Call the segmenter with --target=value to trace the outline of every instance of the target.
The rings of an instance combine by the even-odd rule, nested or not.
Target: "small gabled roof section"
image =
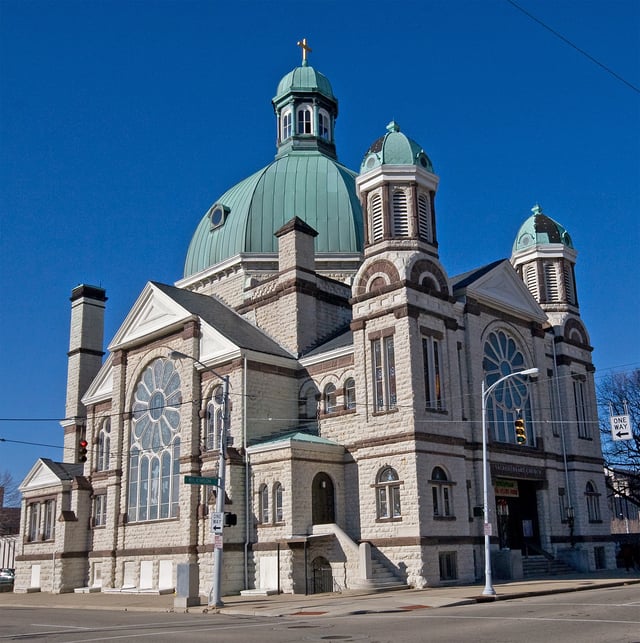
[[[109,346],[110,351],[148,341],[165,334],[168,330],[180,327],[187,320],[197,317],[202,320],[202,343],[207,349],[202,353],[228,354],[243,349],[287,359],[293,359],[293,355],[261,330],[241,316],[217,298],[193,292],[169,285],[155,282],[148,282]]]
[[[546,315],[515,270],[507,259],[502,259],[452,278],[453,297],[460,298],[468,295],[479,301],[484,303],[491,307],[525,319],[542,323],[547,321]]]
[[[293,446],[296,443],[302,445],[328,447],[336,448],[342,451],[344,450],[343,445],[309,432],[299,431],[293,431],[284,433],[280,435],[271,435],[259,440],[255,442],[247,449],[249,453],[253,453],[265,450],[277,449],[289,446]]]
[[[83,475],[84,468],[84,464],[66,463],[57,462],[47,458],[40,458],[31,469],[19,487],[19,491],[22,493],[33,490],[59,485],[64,482],[72,482],[75,478]]]

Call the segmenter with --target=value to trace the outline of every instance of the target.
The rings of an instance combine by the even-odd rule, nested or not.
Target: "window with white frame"
[[[432,410],[442,410],[444,407],[442,386],[441,359],[441,344],[439,340],[431,336],[422,338],[423,350],[423,361],[425,393],[425,400],[426,408]]]
[[[394,349],[394,339],[392,335],[380,338],[371,341],[372,359],[374,387],[374,397],[375,411],[380,412],[395,409],[397,405],[396,382],[395,356]]]
[[[599,504],[600,496],[595,485],[592,481],[588,481],[585,487],[585,499],[586,501],[588,518],[589,522],[601,522],[600,508]]]
[[[106,515],[107,497],[106,493],[103,493],[95,495],[93,503],[93,523],[95,527],[102,527],[106,525]]]
[[[433,512],[433,516],[437,518],[448,518],[454,516],[452,503],[453,495],[453,484],[444,469],[437,465],[433,470],[431,476],[430,485],[432,490]]]
[[[207,403],[205,446],[206,450],[215,450],[219,449],[220,437],[222,434],[224,411],[224,394],[222,386],[216,386],[213,392],[211,400]]]
[[[319,110],[318,115],[318,137],[326,140],[330,140],[330,118],[327,112],[323,110]]]
[[[111,423],[109,417],[103,422],[98,435],[96,461],[96,471],[105,471],[109,469],[110,461],[110,445]]]
[[[325,386],[324,392],[324,412],[328,414],[333,413],[337,411],[337,394],[335,384],[330,383]]]
[[[55,533],[55,508],[56,504],[54,499],[44,501],[43,506],[43,514],[42,518],[43,526],[43,540],[53,540]]]
[[[281,122],[281,140],[284,141],[292,136],[292,115],[291,108],[282,113]]]
[[[40,532],[40,512],[41,506],[39,502],[29,504],[29,522],[28,539],[31,543],[39,540]]]
[[[297,112],[297,134],[312,134],[312,108],[309,106],[301,106]]]
[[[276,482],[273,486],[273,503],[274,523],[281,523],[284,521],[283,512],[283,496],[282,483]]]
[[[348,410],[352,410],[356,408],[356,397],[355,382],[354,378],[349,378],[345,381],[344,388],[344,407]]]
[[[400,482],[396,471],[390,467],[385,467],[379,473],[376,480],[376,490],[377,518],[380,520],[386,520],[397,519],[401,517]]]
[[[581,374],[579,375],[573,374],[574,406],[578,433],[578,437],[587,439],[591,437],[588,419],[585,384],[586,384],[586,376]]]
[[[260,485],[259,494],[259,515],[260,523],[265,524],[270,524],[269,507],[270,506],[269,499],[269,490],[267,484]]]

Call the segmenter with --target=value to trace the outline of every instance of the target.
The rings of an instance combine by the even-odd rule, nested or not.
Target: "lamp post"
[[[512,377],[527,375],[538,375],[539,368],[532,368],[521,371],[515,372],[507,374],[495,382],[486,389],[483,376],[482,385],[482,434],[483,486],[483,498],[484,532],[485,566],[485,587],[483,591],[483,595],[495,595],[496,593],[492,585],[491,559],[490,556],[490,528],[488,498],[488,473],[487,440],[486,403],[489,395],[499,384]]]
[[[199,360],[182,352],[173,350],[170,354],[171,359],[190,359],[194,362],[213,374],[223,382],[223,419],[219,439],[218,491],[216,495],[216,513],[224,514],[225,494],[226,462],[226,447],[229,425],[229,375],[222,376],[213,369],[208,367]],[[214,542],[213,563],[213,581],[208,603],[209,606],[222,607],[224,604],[221,598],[221,587],[223,552],[223,547]],[[223,525],[219,534],[223,536]]]

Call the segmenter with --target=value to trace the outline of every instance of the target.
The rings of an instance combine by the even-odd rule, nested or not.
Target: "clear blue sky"
[[[190,237],[204,212],[226,189],[271,161],[275,152],[275,122],[270,102],[280,78],[301,61],[296,41],[306,36],[311,46],[310,64],[328,76],[341,103],[336,135],[339,159],[357,170],[364,153],[392,118],[427,151],[441,180],[436,205],[441,258],[450,276],[510,255],[515,234],[535,203],[570,231],[578,252],[577,276],[581,312],[591,334],[597,377],[640,366],[638,261],[640,198],[640,3],[636,0],[519,0],[519,5],[635,87],[630,87],[505,0],[328,1],[116,0],[0,0],[0,391],[0,438],[61,446],[63,433],[56,419],[64,416],[70,290],[79,283],[99,284],[107,289],[106,342],[110,340],[148,279],[171,283],[180,278]],[[21,480],[39,456],[62,460],[62,450],[0,441],[0,466]]]

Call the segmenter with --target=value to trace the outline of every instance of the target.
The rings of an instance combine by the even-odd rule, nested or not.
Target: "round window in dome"
[[[367,169],[369,169],[373,168],[377,161],[377,157],[373,154],[368,157],[366,164]]]
[[[209,215],[211,221],[211,225],[212,229],[219,227],[224,224],[228,210],[226,207],[221,204],[215,204],[211,209]]]
[[[532,235],[531,234],[527,232],[527,233],[523,234],[520,239],[520,244],[523,246],[527,246],[532,245],[534,240]]]

